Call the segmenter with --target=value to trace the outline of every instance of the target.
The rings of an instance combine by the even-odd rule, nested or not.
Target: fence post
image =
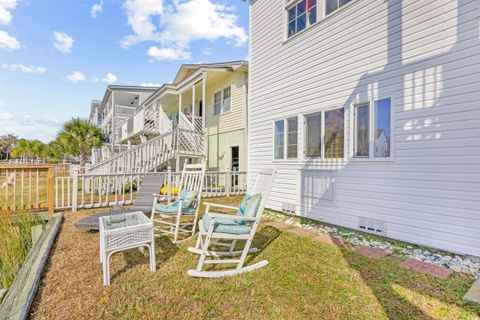
[[[166,184],[167,190],[167,199],[169,203],[171,201],[171,197],[172,179],[171,168],[169,165],[167,168],[167,180]]]
[[[73,171],[72,177],[73,183],[72,190],[73,188],[71,195],[72,193],[72,212],[76,212],[77,210],[78,204],[77,200],[78,202],[78,169],[75,168]]]
[[[55,187],[54,182],[55,184],[55,171],[54,166],[50,166],[49,168],[48,166],[47,179],[47,195],[48,211],[49,215],[53,215],[54,214],[55,206],[55,201],[54,197]]]
[[[226,171],[225,187],[226,197],[229,197],[231,192],[231,172],[229,168],[227,168]]]

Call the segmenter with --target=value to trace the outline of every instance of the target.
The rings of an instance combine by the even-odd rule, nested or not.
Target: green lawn
[[[197,279],[188,277],[187,270],[196,266],[197,256],[187,252],[186,247],[194,242],[174,246],[167,238],[159,238],[156,244],[157,272],[149,272],[148,259],[137,250],[114,255],[112,265],[112,286],[102,287],[102,269],[98,259],[98,234],[75,230],[72,223],[94,211],[85,211],[80,213],[67,215],[46,271],[31,315],[33,319],[205,319],[455,319],[478,319],[480,306],[461,300],[473,281],[471,277],[455,273],[448,280],[439,280],[429,276],[404,270],[398,266],[401,260],[393,257],[377,260],[366,258],[345,248],[340,248],[263,225],[257,234],[255,242],[263,250],[256,256],[252,257],[249,263],[264,259],[270,261],[267,266],[257,271],[229,278],[213,279]],[[214,200],[219,202],[239,203],[238,196],[227,199]]]

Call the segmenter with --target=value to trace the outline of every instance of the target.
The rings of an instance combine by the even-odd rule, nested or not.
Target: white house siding
[[[280,170],[267,206],[280,211],[285,203],[295,204],[299,215],[355,229],[359,216],[387,221],[386,236],[393,238],[452,251],[480,256],[480,55],[479,32],[480,0],[356,0],[311,28],[285,41],[284,0],[252,0],[250,8],[249,129],[249,151],[248,168],[250,186],[260,166],[276,166]],[[360,162],[351,159],[351,150],[342,161],[299,160],[289,161],[273,161],[273,121],[280,118],[342,105],[350,111],[352,104],[373,97],[392,97],[394,112],[393,161]],[[336,175],[333,203],[318,201],[301,209],[299,175],[313,173]],[[346,121],[347,150],[351,149],[350,121]],[[303,155],[303,134],[299,134],[299,158]]]

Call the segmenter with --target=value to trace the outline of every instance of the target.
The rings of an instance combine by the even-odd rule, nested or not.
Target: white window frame
[[[337,14],[350,6],[354,3],[360,2],[357,0],[353,0],[343,6],[339,8],[327,15],[326,12],[326,0],[317,0],[316,8],[317,10],[316,15],[317,13],[316,23],[310,24],[307,18],[307,23],[305,29],[296,33],[289,37],[288,34],[288,27],[289,23],[288,14],[288,10],[302,0],[286,0],[284,10],[284,42],[294,38],[298,35],[303,33],[308,30],[317,25],[326,19],[331,17]]]
[[[213,115],[215,116],[219,116],[221,115],[232,111],[232,90],[231,85],[228,85],[218,90],[213,93],[213,109]],[[230,89],[230,97],[228,98],[229,102],[229,110],[225,111],[225,102],[224,93],[225,89],[229,89],[228,88]],[[215,111],[215,95],[217,94],[220,93],[220,113],[216,114]]]
[[[272,157],[273,161],[298,161],[299,147],[300,149],[299,143],[300,127],[299,123],[300,115],[291,115],[293,116],[284,117],[277,119],[273,120],[272,124],[273,130],[273,146],[272,144],[273,150]],[[288,120],[296,117],[297,121],[297,153],[296,157],[288,157],[288,135],[289,131]],[[282,158],[275,158],[275,123],[279,121],[284,121],[284,153]]]
[[[347,145],[347,128],[348,108],[341,106],[335,106],[337,107],[326,108],[318,111],[314,111],[307,113],[303,114],[303,124],[302,128],[303,134],[303,160],[317,160],[336,161],[340,159],[346,159],[348,154]],[[344,154],[342,158],[326,158],[325,155],[325,112],[336,110],[344,108]],[[307,119],[310,115],[314,115],[320,113],[321,115],[321,157],[311,157],[307,156],[307,142]]]
[[[351,126],[350,137],[351,145],[350,152],[352,160],[362,162],[362,161],[373,162],[371,161],[388,162],[396,160],[395,159],[395,99],[391,96],[381,97],[374,97],[367,100],[359,101],[354,103],[351,109],[351,113],[350,117],[352,125]],[[376,125],[375,102],[383,99],[390,99],[390,157],[375,157],[375,129]],[[356,109],[357,107],[366,105],[367,103],[369,107],[369,153],[368,157],[364,156],[358,157],[356,155],[356,141],[357,137],[356,130],[357,123],[356,122]]]

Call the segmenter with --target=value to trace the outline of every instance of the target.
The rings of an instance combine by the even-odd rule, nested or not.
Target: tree
[[[4,159],[8,159],[11,151],[14,146],[18,140],[17,136],[11,134],[7,134],[7,135],[0,136],[0,160]]]
[[[30,141],[22,138],[23,139],[18,139],[17,143],[15,145],[11,150],[11,153],[12,157],[17,158],[21,158],[24,160],[32,157],[32,150]]]
[[[68,122],[65,123],[57,138],[63,142],[73,156],[74,155],[79,156],[81,172],[85,171],[84,170],[88,155],[92,148],[96,148],[101,146],[101,135],[102,137],[101,129],[92,124],[88,119],[74,118]]]

